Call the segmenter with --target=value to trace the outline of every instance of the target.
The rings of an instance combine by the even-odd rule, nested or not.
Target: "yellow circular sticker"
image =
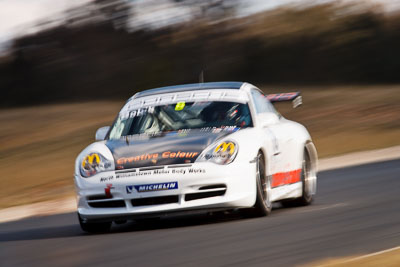
[[[178,102],[175,107],[175,110],[178,111],[183,110],[185,106],[185,102]]]

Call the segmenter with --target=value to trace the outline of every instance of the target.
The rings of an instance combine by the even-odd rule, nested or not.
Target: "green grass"
[[[0,194],[0,208],[25,204],[70,196],[74,195],[73,175],[75,158],[82,149],[93,141],[96,128],[110,124],[125,101],[74,103],[22,108],[4,109],[0,111],[0,167],[2,171]],[[293,110],[290,103],[281,103],[276,106],[286,118],[300,122],[308,128],[315,143],[320,157],[333,156],[350,152],[382,148],[400,144],[400,86],[310,87],[297,88],[265,86],[265,92],[286,92],[296,90],[303,91],[303,106]]]

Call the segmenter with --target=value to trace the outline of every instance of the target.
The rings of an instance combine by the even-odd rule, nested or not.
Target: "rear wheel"
[[[313,178],[313,174],[312,172],[311,161],[308,153],[305,149],[304,156],[302,166],[301,178],[302,184],[302,197],[301,197],[297,200],[299,205],[308,205],[312,203],[313,201],[313,188],[312,190],[313,184],[312,185]]]
[[[85,222],[81,217],[79,213],[78,212],[78,217],[80,225],[82,230],[89,233],[102,233],[109,232],[111,227],[111,223],[113,222],[103,222],[95,223]]]
[[[315,183],[316,183],[314,171],[311,164],[312,164],[310,158],[309,154],[305,148],[302,164],[301,176],[302,188],[302,196],[298,198],[290,200],[284,201],[281,203],[285,206],[305,206],[310,205],[313,201],[313,195],[315,192]]]
[[[257,194],[256,198],[256,202],[254,206],[254,216],[266,216],[271,213],[272,207],[272,203],[270,199],[271,193],[271,183],[269,178],[266,174],[266,171],[264,155],[260,151],[257,156],[256,187]]]

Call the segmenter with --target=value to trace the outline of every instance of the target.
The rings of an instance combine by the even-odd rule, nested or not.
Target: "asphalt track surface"
[[[185,266],[295,266],[326,258],[361,255],[386,249],[400,245],[400,161],[396,160],[323,172],[319,174],[318,194],[314,203],[307,207],[284,208],[277,206],[269,217],[245,219],[237,212],[227,214],[205,215],[195,215],[171,218],[141,224],[131,223],[114,227],[110,234],[89,235],[82,232],[77,222],[76,215],[72,213],[27,219],[0,224],[0,266]]]

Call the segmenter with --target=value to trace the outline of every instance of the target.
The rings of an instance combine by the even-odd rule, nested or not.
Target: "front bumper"
[[[84,221],[104,220],[114,220],[128,218],[134,218],[158,216],[199,210],[203,211],[235,208],[250,207],[255,203],[256,195],[255,172],[255,163],[220,165],[209,163],[196,163],[132,169],[120,171],[113,171],[100,173],[90,178],[83,178],[79,175],[75,175],[75,182],[77,190],[78,206],[78,212]]]

